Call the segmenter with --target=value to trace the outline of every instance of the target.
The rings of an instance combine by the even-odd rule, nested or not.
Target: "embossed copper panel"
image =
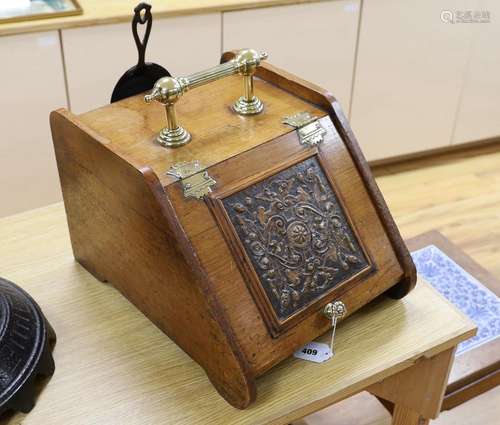
[[[370,266],[368,261],[335,193],[315,156],[307,159],[223,199],[224,207],[279,321],[284,321],[334,288]]]

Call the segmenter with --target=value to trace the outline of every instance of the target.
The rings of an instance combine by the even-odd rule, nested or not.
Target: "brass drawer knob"
[[[332,303],[329,303],[325,306],[323,310],[323,314],[329,319],[340,318],[344,317],[347,313],[347,309],[345,305],[342,301],[336,301]]]
[[[347,309],[345,305],[342,301],[339,300],[332,303],[329,303],[324,307],[323,312],[324,315],[331,320],[332,324],[332,333],[330,343],[330,349],[332,356],[335,355],[334,346],[335,335],[336,331],[337,321],[343,317],[347,314]]]

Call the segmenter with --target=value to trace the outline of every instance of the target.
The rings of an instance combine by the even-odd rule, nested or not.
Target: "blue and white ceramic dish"
[[[493,293],[451,259],[433,244],[411,253],[419,274],[424,278],[447,299],[475,322],[478,327],[477,335],[459,344],[456,354],[458,355],[500,337],[500,298]]]

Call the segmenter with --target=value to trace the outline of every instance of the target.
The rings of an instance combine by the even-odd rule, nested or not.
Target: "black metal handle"
[[[132,21],[132,30],[134,39],[137,47],[138,53],[138,67],[141,67],[145,65],[145,54],[148,41],[152,26],[152,22],[151,5],[142,2],[134,8],[134,17]],[[140,39],[138,33],[138,24],[147,24],[144,35],[142,41]]]

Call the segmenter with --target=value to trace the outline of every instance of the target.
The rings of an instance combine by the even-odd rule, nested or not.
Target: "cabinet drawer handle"
[[[333,356],[335,354],[334,349],[334,342],[336,329],[337,321],[342,318],[347,314],[347,309],[345,305],[342,301],[339,300],[332,303],[329,303],[324,307],[323,312],[324,315],[331,320],[332,324],[332,332],[330,344],[330,350]]]
[[[190,133],[178,124],[174,106],[183,94],[189,90],[228,76],[238,74],[243,75],[243,94],[233,105],[233,110],[237,113],[243,115],[252,115],[260,113],[263,109],[263,103],[258,97],[254,95],[253,76],[261,61],[267,59],[268,54],[258,52],[252,49],[244,49],[237,52],[236,56],[230,61],[184,77],[163,77],[156,82],[151,92],[143,98],[147,103],[157,101],[165,105],[167,125],[158,135],[157,142],[164,146],[171,147],[177,147],[188,143],[191,139]]]

